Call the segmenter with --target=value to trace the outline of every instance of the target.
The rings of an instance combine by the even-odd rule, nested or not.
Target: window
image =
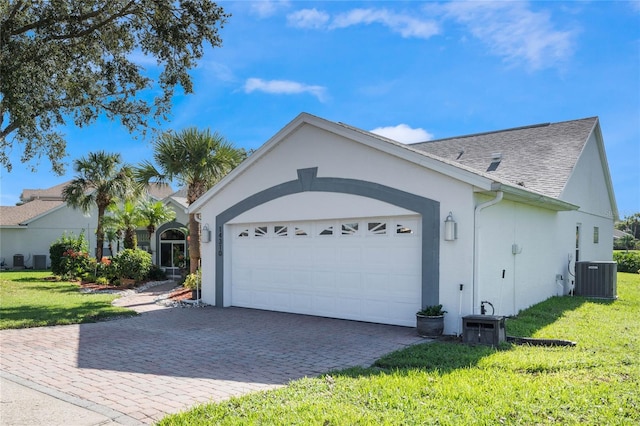
[[[369,234],[376,235],[385,235],[386,233],[386,223],[382,222],[369,222],[368,225],[368,230]]]
[[[333,226],[329,226],[325,228],[319,233],[319,235],[324,236],[333,235]]]
[[[287,226],[275,226],[274,228],[274,232],[276,236],[282,237],[286,237],[288,234],[288,230]]]
[[[577,223],[576,228],[576,235],[575,254],[575,262],[581,261],[580,260],[580,235],[581,225]]]
[[[413,230],[409,227],[399,223],[396,226],[396,233],[399,234],[412,234],[413,232]]]
[[[357,234],[358,230],[358,223],[346,223],[341,225],[341,234],[344,235],[353,235]]]
[[[599,227],[594,227],[593,230],[593,240],[594,244],[598,244],[599,242]]]
[[[257,237],[262,237],[266,236],[268,231],[268,227],[266,226],[260,226],[254,228],[254,236]]]
[[[294,235],[297,236],[307,236],[308,234],[306,230],[301,227],[296,226],[295,228]]]
[[[244,228],[238,235],[238,237],[249,237],[249,230],[248,228]]]

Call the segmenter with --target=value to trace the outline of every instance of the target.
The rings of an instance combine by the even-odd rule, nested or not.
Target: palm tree
[[[107,244],[112,257],[116,254],[113,248],[113,242],[117,240],[117,248],[119,252],[120,246],[121,231],[114,226],[110,226],[108,222],[109,216],[105,216],[103,220],[104,233]]]
[[[111,227],[122,233],[124,237],[123,241],[125,249],[137,249],[137,242],[136,227],[143,226],[144,222],[142,212],[134,202],[130,201],[126,201],[120,206],[113,205],[108,209],[112,215],[105,217],[105,222]]]
[[[98,151],[89,154],[74,161],[74,171],[78,174],[63,190],[63,197],[69,206],[81,209],[85,214],[89,212],[94,205],[98,209],[96,235],[97,242],[96,253],[96,258],[101,260],[103,253],[104,236],[103,227],[103,220],[106,209],[120,199],[125,199],[133,195],[136,189],[136,185],[133,175],[133,170],[130,166],[123,164],[120,154],[114,154]]]
[[[135,172],[139,183],[147,184],[153,181],[165,184],[174,180],[187,187],[187,201],[189,205],[193,203],[210,188],[247,157],[245,150],[236,148],[222,136],[217,133],[211,134],[209,130],[200,131],[195,128],[188,128],[178,133],[170,132],[163,133],[154,143],[154,160],[158,167],[147,161],[143,162]],[[189,244],[190,272],[194,274],[199,265],[200,253],[200,236],[198,224],[193,214],[189,214]]]
[[[150,241],[158,225],[175,219],[176,215],[174,211],[169,208],[163,203],[159,201],[148,200],[140,204],[140,212],[142,217],[142,221],[148,232]]]

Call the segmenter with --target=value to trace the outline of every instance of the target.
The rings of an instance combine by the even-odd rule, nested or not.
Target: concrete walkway
[[[153,301],[173,287],[171,283],[117,300],[117,305],[130,307],[142,313],[138,317],[88,324],[0,331],[1,358],[0,362],[1,396],[0,425],[59,425],[148,424],[159,420],[167,414],[186,410],[195,404],[226,399],[232,396],[279,387],[299,378],[357,365],[368,366],[383,354],[426,340],[418,338],[413,328],[391,326],[238,308],[166,308]]]

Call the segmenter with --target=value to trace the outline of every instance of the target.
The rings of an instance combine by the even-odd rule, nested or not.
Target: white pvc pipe
[[[502,201],[504,195],[503,191],[497,191],[495,198],[484,203],[477,205],[474,210],[474,238],[473,261],[473,282],[472,286],[473,300],[473,314],[477,314],[478,300],[478,260],[479,238],[479,215],[480,211],[496,204]]]

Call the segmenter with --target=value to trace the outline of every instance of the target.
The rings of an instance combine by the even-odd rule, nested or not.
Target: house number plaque
[[[222,256],[223,254],[223,249],[222,251],[223,243],[223,236],[222,229],[221,225],[218,229],[218,256]]]

